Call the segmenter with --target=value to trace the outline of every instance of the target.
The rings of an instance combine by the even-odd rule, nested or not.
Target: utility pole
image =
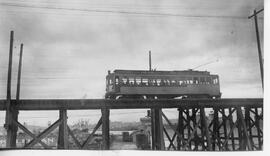
[[[252,18],[253,17],[254,17],[255,25],[256,36],[257,42],[258,52],[259,58],[260,68],[261,78],[262,84],[262,88],[264,88],[264,76],[263,65],[263,61],[261,49],[260,40],[258,25],[257,18],[257,14],[258,14],[264,10],[264,9],[259,10],[258,13],[255,9],[253,15],[249,16],[248,19]]]
[[[23,44],[21,44],[20,49],[19,63],[18,68],[17,84],[16,97],[16,105],[19,105],[20,95],[20,86],[21,76],[22,60],[23,48]],[[11,143],[12,147],[16,147],[16,142],[17,136],[18,126],[14,124],[12,124],[12,130],[11,135],[12,139]],[[18,110],[17,110],[12,107],[13,108],[12,111],[12,120],[17,121],[18,121],[18,114],[19,114]]]
[[[6,113],[5,124],[4,126],[7,131],[6,147],[8,148],[12,148],[13,146],[13,140],[12,133],[13,129],[12,122],[12,112],[11,95],[11,85],[12,67],[12,63],[13,47],[14,33],[12,30],[10,33],[10,40],[9,57],[8,70],[7,87],[6,104]]]
[[[20,95],[20,90],[21,76],[22,61],[23,48],[23,44],[21,44],[20,47],[20,52],[19,63],[18,70],[17,85],[16,100],[17,105],[19,103]]]

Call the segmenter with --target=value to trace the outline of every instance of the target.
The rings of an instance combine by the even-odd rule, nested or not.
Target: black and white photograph
[[[8,151],[46,151],[85,152],[128,151],[157,151],[169,153],[177,152],[219,152],[254,151],[261,152],[265,150],[264,141],[264,92],[266,80],[264,71],[265,11],[265,0],[106,0],[0,0],[0,155],[8,155]]]

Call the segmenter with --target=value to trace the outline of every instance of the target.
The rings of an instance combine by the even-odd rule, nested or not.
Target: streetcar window
[[[148,86],[148,79],[144,78],[142,80],[142,85],[144,85]]]
[[[169,81],[168,79],[166,84],[169,86],[170,86],[170,79]]]
[[[160,83],[161,86],[164,86],[165,84],[164,80],[162,79]]]
[[[134,78],[129,78],[129,83],[130,85],[134,85],[135,81],[134,82]]]
[[[171,83],[172,86],[175,86],[176,85],[176,81],[174,80],[172,80]]]
[[[207,84],[211,84],[211,78],[210,77],[206,77],[206,82]]]
[[[187,78],[185,77],[183,77],[182,84],[183,85],[187,84]]]
[[[156,85],[159,86],[160,86],[161,80],[162,79],[157,79],[156,81]]]
[[[125,77],[121,79],[123,80],[122,81],[124,85],[127,85],[127,78]]]
[[[200,77],[200,82],[201,84],[205,84],[205,77]]]
[[[181,80],[179,81],[179,85],[183,85],[184,82]]]
[[[167,86],[168,84],[167,80],[165,80],[167,79],[163,80],[164,84],[164,86]]]
[[[157,84],[155,79],[153,79],[151,83],[153,86],[156,86]]]
[[[112,84],[112,79],[109,79],[109,84]]]
[[[136,78],[135,81],[136,79],[136,84],[139,85],[141,85],[141,78]]]
[[[192,78],[189,77],[187,80],[187,84],[193,84],[193,82]]]
[[[199,82],[199,78],[195,77],[193,79],[194,84],[198,84]]]
[[[151,86],[153,85],[153,80],[152,79],[148,79],[148,85]]]
[[[218,78],[213,78],[213,84],[218,84]]]
[[[155,86],[156,86],[156,81],[157,80],[153,79],[151,80],[150,81],[150,85]]]
[[[119,83],[119,77],[116,77],[115,80],[115,84],[118,85]]]

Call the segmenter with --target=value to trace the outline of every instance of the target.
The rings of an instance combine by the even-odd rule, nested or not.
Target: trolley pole
[[[263,11],[265,9],[262,9],[257,12],[256,10],[254,10],[254,14],[248,17],[249,19],[253,17],[254,17],[255,25],[256,36],[257,42],[258,52],[259,58],[260,68],[261,78],[262,84],[262,88],[264,88],[264,76],[263,65],[263,61],[261,49],[260,40],[258,25],[257,18],[257,14]]]
[[[151,124],[152,146],[152,150],[165,150],[165,146],[163,132],[162,112],[163,111],[159,108],[152,108],[151,111]],[[151,58],[151,51],[149,51],[149,71],[152,71]],[[155,97],[151,97],[151,99],[155,99]]]
[[[153,70],[152,69],[151,64],[151,51],[149,51],[149,71]]]

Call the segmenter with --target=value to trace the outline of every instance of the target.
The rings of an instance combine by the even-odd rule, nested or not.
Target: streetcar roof
[[[114,70],[114,73],[117,74],[150,74],[157,75],[155,74],[168,75],[177,75],[181,74],[194,75],[210,75],[210,72],[206,71],[198,71],[190,70],[174,71],[158,71],[152,70],[154,71],[144,70]]]

